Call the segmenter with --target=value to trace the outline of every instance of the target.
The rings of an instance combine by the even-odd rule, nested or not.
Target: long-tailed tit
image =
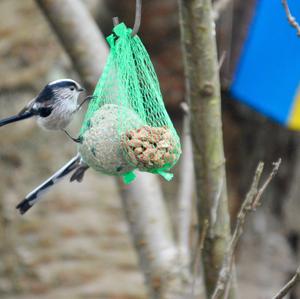
[[[79,154],[78,154],[67,163],[48,179],[27,195],[24,200],[19,203],[16,208],[18,209],[21,214],[25,213],[37,202],[41,199],[41,195],[48,191],[51,187],[62,179],[66,176],[72,172],[73,173],[70,179],[71,182],[77,180],[75,181],[81,182],[83,178],[85,171],[90,167],[84,163],[81,158]]]
[[[35,117],[39,126],[48,130],[62,130],[68,134],[65,129],[71,121],[75,112],[77,112],[83,103],[83,102],[92,97],[88,97],[79,105],[77,104],[78,98],[80,93],[85,90],[76,81],[69,79],[61,79],[48,83],[36,97],[32,100],[16,115],[0,120],[0,127],[8,124],[33,117]]]

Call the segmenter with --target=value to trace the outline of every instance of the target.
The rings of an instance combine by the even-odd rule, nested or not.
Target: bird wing
[[[25,113],[26,112],[30,111],[32,108],[35,102],[35,98],[31,100],[24,108],[19,111],[18,115],[21,115]]]

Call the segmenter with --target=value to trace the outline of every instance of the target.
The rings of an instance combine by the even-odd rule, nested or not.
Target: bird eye
[[[70,90],[73,91],[75,90],[75,87],[71,86],[73,87],[70,87]]]

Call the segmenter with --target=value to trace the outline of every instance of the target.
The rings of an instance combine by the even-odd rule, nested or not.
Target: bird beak
[[[77,91],[82,92],[87,90],[82,87],[81,87],[77,89],[79,90]]]

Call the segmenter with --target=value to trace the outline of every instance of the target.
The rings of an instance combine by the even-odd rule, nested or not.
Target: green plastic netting
[[[95,170],[112,175],[122,175],[126,183],[131,182],[135,177],[133,170],[137,169],[161,175],[169,181],[173,175],[167,172],[175,165],[181,153],[180,140],[168,115],[165,108],[156,74],[147,52],[138,36],[131,37],[132,30],[126,27],[124,22],[114,27],[112,34],[107,39],[110,46],[110,53],[103,73],[94,91],[94,96],[89,105],[80,133],[83,142],[79,145],[79,151],[84,161]]]

